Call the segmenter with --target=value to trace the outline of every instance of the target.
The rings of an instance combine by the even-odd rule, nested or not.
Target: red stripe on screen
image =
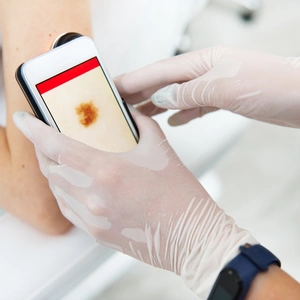
[[[43,82],[36,85],[37,88],[40,94],[46,93],[47,92],[73,79],[99,66],[100,66],[98,59],[95,57],[78,65],[53,77]]]

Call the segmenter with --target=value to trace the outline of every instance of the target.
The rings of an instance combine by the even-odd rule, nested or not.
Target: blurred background
[[[300,281],[300,175],[300,131],[296,129],[284,128],[255,121],[251,121],[249,125],[240,138],[229,151],[216,162],[209,171],[199,178],[200,182],[204,185],[229,215],[233,216],[239,225],[250,230],[259,241],[274,252],[281,259],[283,269],[290,273],[293,277]],[[298,32],[300,24],[299,14],[300,10],[300,2],[296,0],[249,1],[211,0],[205,9],[194,18],[189,25],[178,51],[180,53],[203,48],[213,45],[221,44],[253,49],[285,56],[300,56],[300,36]],[[182,282],[180,278],[172,274],[135,261],[131,268],[124,275],[101,292],[95,299],[108,300],[149,299],[180,300],[197,298]]]

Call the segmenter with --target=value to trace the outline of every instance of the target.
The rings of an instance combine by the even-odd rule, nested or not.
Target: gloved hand
[[[182,276],[187,285],[197,293],[202,299],[206,299],[221,268],[238,253],[238,246],[248,243],[253,244],[258,243],[248,232],[237,227],[233,219],[225,214],[210,197],[195,177],[184,166],[168,143],[164,135],[155,121],[136,112],[132,113],[139,129],[140,141],[133,150],[123,153],[109,153],[97,150],[67,137],[25,112],[19,112],[14,115],[15,124],[34,144],[42,173],[48,178],[50,188],[55,196],[65,217],[92,236],[99,242],[154,266],[169,270]]]
[[[178,109],[182,110],[169,118],[170,125],[178,125],[186,123],[195,118],[220,108],[251,118],[275,124],[293,127],[300,127],[300,58],[286,58],[253,51],[220,46],[216,46],[163,60],[131,73],[123,75],[115,79],[118,90],[128,103],[135,104],[151,98],[154,104],[160,108],[155,108],[152,103],[146,102],[138,109],[148,116],[161,112],[165,109]]]

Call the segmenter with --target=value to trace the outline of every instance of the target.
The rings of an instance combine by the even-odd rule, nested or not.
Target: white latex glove
[[[159,127],[152,119],[135,112],[132,112],[140,132],[140,140],[135,149],[125,153],[109,153],[97,150],[67,137],[46,125],[28,113],[19,112],[14,114],[14,120],[18,128],[34,143],[42,173],[48,178],[50,187],[64,215],[77,226],[84,230],[99,242],[154,266],[172,271],[180,275],[190,288],[196,292],[202,299],[206,299],[220,270],[238,253],[238,247],[246,243],[257,244],[256,240],[248,232],[237,227],[233,219],[225,214],[210,197],[198,181],[181,162],[169,144]]]
[[[275,124],[293,127],[300,127],[300,58],[286,58],[253,51],[220,46],[216,46],[163,60],[139,70],[116,78],[115,82],[119,91],[128,103],[135,104],[150,98],[158,108],[151,103],[147,102],[138,109],[148,116],[164,111],[161,108],[183,110],[170,117],[169,122],[172,126],[186,123],[195,118],[220,108],[251,118]]]

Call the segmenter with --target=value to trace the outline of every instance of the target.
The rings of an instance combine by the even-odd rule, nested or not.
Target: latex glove
[[[216,46],[163,60],[139,70],[116,78],[115,82],[118,89],[127,102],[135,104],[151,97],[154,104],[161,108],[155,108],[152,104],[146,103],[139,108],[145,115],[153,115],[162,111],[162,108],[183,110],[171,117],[168,122],[172,125],[178,125],[186,123],[195,118],[220,108],[251,118],[275,124],[296,127],[300,127],[300,58],[288,58],[252,51],[220,46]]]
[[[248,232],[237,227],[233,219],[225,214],[210,197],[195,177],[184,166],[168,143],[158,125],[151,119],[135,112],[134,117],[140,132],[140,141],[134,149],[125,153],[109,153],[97,150],[67,137],[41,122],[30,114],[19,112],[14,115],[14,120],[17,126],[35,145],[41,171],[48,178],[50,187],[65,217],[92,236],[99,242],[154,266],[169,270],[182,276],[187,285],[197,293],[201,299],[206,299],[221,268],[238,253],[238,246],[248,243],[253,244],[258,243]]]

